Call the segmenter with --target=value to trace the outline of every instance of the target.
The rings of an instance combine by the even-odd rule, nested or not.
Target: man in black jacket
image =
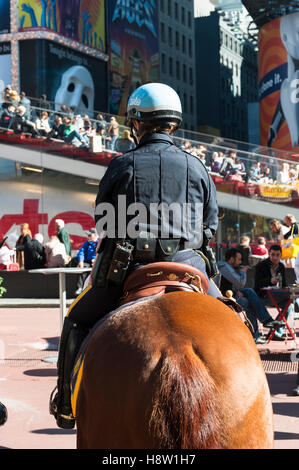
[[[181,102],[176,92],[169,86],[159,83],[148,83],[135,90],[128,102],[127,115],[132,136],[136,144],[136,148],[112,160],[100,184],[96,201],[95,220],[98,233],[106,232],[106,237],[101,243],[104,255],[109,252],[107,247],[113,246],[112,254],[117,240],[121,239],[129,241],[129,246],[134,246],[133,259],[131,267],[163,260],[185,263],[197,268],[208,275],[204,258],[197,252],[216,231],[218,224],[218,209],[215,186],[203,163],[197,158],[175,146],[172,135],[179,126],[182,120]],[[101,317],[117,307],[122,291],[122,284],[113,283],[101,272],[101,277],[106,282],[100,287],[98,282],[81,293],[79,298],[71,305],[64,323],[59,350],[57,393],[49,405],[59,427],[72,428],[75,422],[70,405],[70,375],[77,352],[84,338],[88,332]],[[211,279],[208,295],[215,297],[222,295]],[[165,258],[161,257],[165,240]],[[175,245],[174,256],[170,256]],[[108,258],[111,264],[112,253]]]
[[[17,251],[24,251],[24,266],[26,270],[44,268],[46,261],[45,252],[43,244],[43,236],[44,235],[37,233],[32,240],[29,234],[24,237],[23,245],[17,248]]]
[[[255,290],[260,298],[262,299],[265,305],[271,306],[272,304],[267,292],[260,289],[272,286],[274,287],[278,286],[280,277],[281,279],[281,287],[287,287],[285,275],[285,267],[281,261],[282,251],[280,245],[272,245],[269,249],[269,258],[262,261],[256,266],[255,283]],[[272,293],[279,307],[283,310],[287,303],[290,297],[290,293],[281,291]],[[293,314],[294,308],[293,304],[289,305],[286,315],[286,319]],[[282,339],[283,331],[282,327],[275,332],[275,337],[278,339]]]
[[[35,123],[26,118],[26,107],[22,105],[20,105],[16,110],[16,112],[12,123],[11,126],[14,131],[18,133],[29,132],[32,134],[32,137],[38,137],[39,134]]]
[[[225,261],[218,262],[218,265],[221,276],[220,289],[223,295],[226,296],[226,290],[232,290],[237,302],[242,306],[251,322],[254,329],[253,337],[254,337],[256,344],[263,344],[268,341],[259,335],[257,319],[267,328],[280,327],[284,325],[284,323],[272,319],[262,301],[257,295],[255,291],[251,288],[245,287],[248,267],[241,267],[242,259],[242,252],[235,248],[230,248],[225,255]]]

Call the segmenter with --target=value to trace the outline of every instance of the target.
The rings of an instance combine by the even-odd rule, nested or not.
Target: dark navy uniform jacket
[[[165,132],[144,135],[136,148],[125,154],[114,158],[109,165],[105,174],[100,183],[96,201],[95,220],[98,232],[102,231],[105,218],[108,213],[111,204],[115,209],[117,232],[113,237],[113,229],[110,223],[110,218],[105,227],[110,238],[132,238],[127,227],[123,227],[123,218],[129,207],[130,215],[126,218],[127,222],[136,218],[137,213],[133,208],[140,208],[140,202],[146,209],[146,222],[144,228],[144,212],[139,210],[139,226],[156,234],[157,225],[159,232],[159,238],[180,238],[185,242],[190,242],[187,247],[200,248],[202,241],[202,225],[209,227],[215,233],[218,223],[218,209],[215,186],[204,165],[198,158],[176,147],[171,137]],[[169,210],[168,217],[163,210],[163,216],[156,211],[157,206],[161,207],[162,202],[166,208],[175,203],[175,210],[179,206],[181,212]],[[170,233],[167,237],[167,228]]]

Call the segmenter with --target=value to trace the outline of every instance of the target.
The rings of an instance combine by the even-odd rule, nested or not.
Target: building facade
[[[194,7],[193,0],[187,0],[183,2],[176,0],[159,0],[160,47],[160,81],[173,87],[179,95],[182,103],[184,120],[182,127],[186,129],[196,130],[197,123],[196,102],[195,54],[194,31]]]
[[[214,133],[227,138],[244,141],[248,141],[248,104],[258,101],[258,76],[256,47],[246,36],[246,32],[242,27],[242,15],[217,9],[208,16],[195,18],[195,39],[196,61],[198,130],[202,132]]]

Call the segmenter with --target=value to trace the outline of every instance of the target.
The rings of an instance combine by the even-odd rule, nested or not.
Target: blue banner
[[[282,83],[285,78],[287,78],[288,71],[287,70],[287,62],[270,71],[268,74],[263,77],[259,84],[259,101],[276,91],[279,91]]]

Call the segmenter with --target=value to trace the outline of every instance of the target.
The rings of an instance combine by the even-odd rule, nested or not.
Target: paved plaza
[[[7,423],[0,429],[0,448],[19,449],[76,449],[76,430],[64,430],[57,428],[53,417],[49,415],[48,410],[49,395],[56,383],[56,363],[51,361],[57,356],[60,328],[59,308],[55,307],[49,308],[0,307],[1,338],[0,349],[1,356],[0,399],[7,407],[9,415]],[[273,403],[275,434],[275,449],[299,449],[299,397],[292,396],[292,390],[295,385],[297,369],[297,363],[291,361],[291,355],[296,355],[296,348],[293,341],[283,342],[272,341],[269,345],[263,345],[259,348],[269,383]],[[297,337],[299,331],[297,327]]]

